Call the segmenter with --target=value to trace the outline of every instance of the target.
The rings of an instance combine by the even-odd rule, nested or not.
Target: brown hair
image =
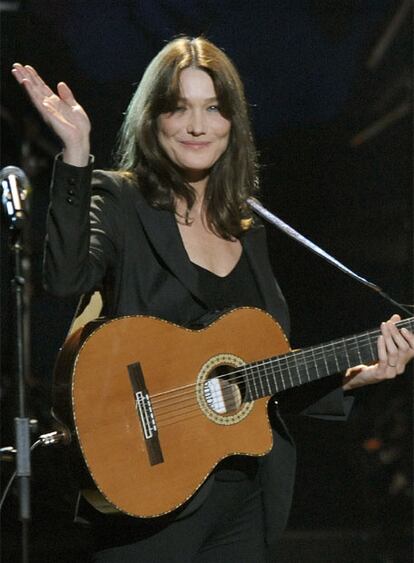
[[[194,38],[180,37],[167,44],[149,64],[127,110],[120,133],[117,154],[118,170],[135,179],[148,202],[155,207],[175,211],[175,197],[184,198],[189,210],[195,202],[195,191],[184,179],[178,167],[172,163],[159,144],[157,119],[159,115],[175,109],[180,93],[180,72],[189,66],[206,71],[213,81],[221,112],[231,123],[230,137],[228,147],[211,169],[205,195],[206,215],[209,226],[217,233],[227,239],[238,235],[250,222],[251,214],[245,200],[257,191],[257,173],[256,153],[252,137],[243,86],[237,71],[225,53],[203,37]]]

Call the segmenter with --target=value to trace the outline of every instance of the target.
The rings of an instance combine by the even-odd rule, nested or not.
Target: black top
[[[202,294],[209,303],[212,310],[220,311],[225,309],[234,308],[242,306],[250,306],[264,309],[264,302],[251,268],[243,250],[239,260],[233,269],[227,276],[221,277],[202,267],[193,263],[198,273],[199,286]]]

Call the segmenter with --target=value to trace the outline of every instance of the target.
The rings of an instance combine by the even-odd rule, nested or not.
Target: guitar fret
[[[294,379],[292,375],[292,369],[294,375],[296,371],[296,378],[299,379],[299,367],[297,363],[297,358],[296,353],[293,353],[290,359],[294,361],[289,362],[288,360],[287,364],[288,368],[287,375],[287,380],[286,387],[289,387],[294,386]]]
[[[308,365],[307,361],[305,360],[304,364],[307,378],[308,380],[309,383],[311,380],[309,372]]]
[[[336,363],[337,371],[339,372],[349,367],[349,359],[346,346],[343,339],[337,341],[332,344],[336,349]]]
[[[326,357],[326,355],[323,349],[323,346],[321,346],[321,350],[323,359],[325,365],[326,373],[329,373],[329,369]]]
[[[253,382],[254,392],[254,399],[256,399],[260,397],[257,386],[257,376],[258,370],[256,364],[254,364],[251,368],[251,381]]]
[[[356,347],[356,349],[360,365],[362,363],[363,363],[359,347],[358,341],[356,337],[353,338],[353,339],[355,343]]]
[[[258,369],[257,371],[259,379],[260,385],[262,392],[261,396],[264,397],[266,394],[264,390],[263,381],[263,379]]]
[[[255,398],[258,398],[259,397],[256,384],[256,380],[254,376],[254,373],[252,379],[252,380],[255,392]]]
[[[304,374],[302,383],[306,383],[311,381],[312,379],[311,373],[310,371],[309,356],[309,352],[304,350],[301,354],[303,360],[302,363],[304,369],[302,370]]]
[[[378,354],[376,346],[375,345],[375,349],[373,346],[374,342],[374,338],[371,336],[370,332],[367,332],[367,339],[369,350],[371,363],[377,360],[378,358]]]
[[[250,384],[250,381],[248,377],[247,376],[245,380],[246,384],[246,400],[249,401],[254,400],[254,396],[253,396]],[[248,368],[245,368],[245,372],[246,372]]]
[[[350,337],[352,338],[348,338],[347,345],[347,350],[348,356],[350,360],[350,366],[356,365],[361,363],[361,357],[360,355],[358,346],[355,346],[355,337]]]
[[[332,347],[331,343],[328,343],[322,346],[322,350],[324,362],[326,373],[327,375],[331,373],[335,372],[336,366],[335,367],[335,362],[332,356]]]
[[[327,361],[326,355],[324,351],[324,346],[319,346],[315,349],[313,347],[312,352],[313,359],[315,366],[316,376],[312,379],[318,379],[325,376],[329,373],[329,367]],[[315,352],[316,349],[316,354]]]
[[[336,368],[336,372],[340,372],[341,370],[338,360],[337,354],[335,352],[334,346],[331,342],[332,354],[334,358]]]
[[[255,398],[270,396],[280,391],[322,378],[334,373],[338,373],[356,364],[367,363],[377,360],[376,338],[380,331],[367,331],[361,334],[328,342],[315,347],[310,347],[301,351],[291,352],[254,363],[250,367],[251,376],[247,388],[250,397]],[[407,321],[412,324],[412,319]]]
[[[298,363],[298,355],[303,355],[299,352],[293,352],[293,354],[292,358],[295,365],[295,369],[297,374],[297,381],[300,382],[300,367]],[[295,385],[290,373],[289,372],[290,378],[290,382],[292,387]]]
[[[275,393],[275,378],[274,374],[271,363],[270,365],[270,369],[266,369],[266,378],[268,389],[268,395],[270,396]],[[270,378],[269,380],[269,376],[271,376]]]
[[[268,370],[265,370],[265,375],[268,388],[268,393],[267,393],[270,397],[273,393],[273,392],[269,382],[268,375]],[[263,365],[263,362],[262,363]]]
[[[343,337],[342,342],[342,343],[346,358],[347,362],[346,368],[347,367],[351,367],[351,363],[350,358],[348,353],[348,349],[346,343],[346,341]]]
[[[304,359],[304,364],[306,375],[307,382],[311,382],[312,381],[312,377],[311,375],[309,361],[308,357],[309,355],[309,351],[304,351],[302,354],[302,355]]]
[[[274,388],[274,392],[278,392],[280,391],[279,386],[279,382],[276,376],[276,374],[274,370],[272,370],[272,374],[275,390]],[[283,360],[286,361],[284,356],[281,356],[283,357],[276,359],[278,360],[277,363],[279,367],[278,372],[279,373],[282,368],[281,368]]]
[[[273,363],[280,363],[280,358],[278,357],[272,359],[259,361],[251,364],[253,376],[253,385],[255,389],[255,394],[254,399],[272,395],[279,391],[275,374],[275,370],[273,367]],[[269,379],[269,375],[272,375],[273,385]],[[259,385],[256,384],[256,378],[259,382]],[[258,388],[260,384],[260,390]]]
[[[315,355],[315,351],[313,347],[312,348],[311,350],[312,354],[313,367],[316,373],[316,376],[312,377],[311,382],[313,379],[317,379],[319,376],[319,374],[317,365],[317,361]]]
[[[281,375],[282,382],[283,384],[283,369],[284,371],[286,364],[287,366],[287,356],[283,356],[279,358],[277,363],[279,364],[278,375]],[[274,378],[276,390],[276,393],[285,389],[284,385],[281,386],[281,383],[280,378],[276,378],[276,376],[274,373]]]
[[[337,355],[336,355],[333,342],[329,342],[324,345],[325,353],[324,351],[325,362],[327,374],[334,373],[341,371],[338,363]]]
[[[298,377],[298,384],[306,383],[312,381],[313,376],[312,375],[313,357],[312,350],[308,349],[304,349],[304,350],[300,352],[296,352],[299,376]]]
[[[281,368],[280,373],[282,384],[282,389],[286,389],[286,387],[283,374],[283,368],[282,370]],[[285,358],[285,365],[289,371],[288,361],[288,358]]]

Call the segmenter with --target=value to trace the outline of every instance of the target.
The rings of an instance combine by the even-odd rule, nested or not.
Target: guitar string
[[[356,336],[329,342],[314,348],[304,349],[297,352],[291,352],[286,355],[277,356],[266,360],[260,360],[246,365],[241,369],[235,370],[231,372],[232,380],[231,382],[236,384],[245,380],[246,371],[256,369],[260,366],[262,369],[269,365],[273,366],[284,361],[286,362],[285,368],[280,368],[279,372],[283,380],[283,375],[287,373],[294,387],[290,368],[301,368],[309,364],[305,356],[310,354],[312,362],[317,361],[324,357],[328,361],[334,357],[334,350],[329,351],[331,358],[324,353],[323,349],[331,347],[335,344],[341,343],[342,346],[346,346],[347,341],[353,344],[346,348],[344,352],[352,354],[355,350],[359,350],[366,346],[367,344],[371,346],[374,342],[372,340],[381,333],[378,331],[372,331],[366,333],[364,337]],[[196,384],[192,383],[182,387],[178,387],[165,392],[152,395],[153,406],[169,400],[179,398],[180,401],[186,393],[178,393],[183,389],[187,389],[188,394],[192,394]],[[263,381],[264,376],[259,375],[249,379],[249,383],[257,383]],[[217,379],[227,378],[227,375],[219,375]],[[295,364],[292,366],[286,365],[290,362]],[[266,372],[264,375],[266,378],[270,372]],[[240,374],[239,378],[233,376],[238,374]],[[399,325],[405,322],[400,320]],[[271,370],[270,374],[274,375]],[[298,383],[301,383],[299,378]],[[359,346],[357,339],[359,339]]]
[[[179,423],[181,422],[185,422],[192,418],[202,415],[205,416],[199,408],[194,408],[187,412],[182,413],[178,412],[173,419],[170,417],[163,420],[158,423],[158,429],[162,429]],[[175,418],[180,416],[182,418]]]
[[[174,408],[174,405],[169,405],[173,408],[169,410],[165,409],[167,408],[158,409],[156,413],[157,421],[158,425],[164,427],[166,422],[170,424],[176,423],[184,420],[191,416],[202,413],[194,395],[186,399],[187,404],[190,400],[190,404],[184,405],[181,399],[179,408]],[[264,393],[261,395],[265,396],[270,397],[274,392],[266,394]],[[221,413],[224,414],[229,414],[227,413]]]
[[[155,409],[157,423],[160,428],[181,422],[188,418],[196,415],[196,414],[203,415],[196,398],[193,392],[190,397],[189,395],[184,399],[180,399],[178,402],[180,404],[180,408],[174,408],[177,404],[177,402],[174,404],[170,402],[168,405],[161,406]],[[267,394],[263,393],[262,396],[265,397],[265,396],[269,397],[279,390],[277,390]],[[300,383],[300,378],[297,378],[296,384]],[[269,372],[273,377],[274,375],[273,371]],[[291,385],[294,386],[293,380]],[[240,406],[235,410],[239,410]],[[224,415],[228,414],[230,413],[224,413]],[[169,410],[168,407],[172,407]]]
[[[174,408],[174,405],[170,403],[171,409],[164,408],[160,407],[156,409],[156,415],[157,423],[160,428],[181,422],[189,418],[198,415],[196,414],[202,415],[202,412],[194,395],[193,394],[185,399],[177,402],[181,403],[179,408]],[[301,382],[299,377],[295,383],[294,383],[291,377],[292,386]],[[262,396],[270,397],[274,392],[267,394],[263,393]],[[185,405],[182,403],[190,401],[190,404]],[[272,376],[275,375],[271,371]],[[263,384],[262,389],[263,391]]]
[[[166,409],[165,404],[163,405],[154,407],[158,428],[164,428],[169,425],[176,424],[180,422],[203,414],[194,396],[192,389],[196,384],[190,384],[184,387],[188,390],[174,396],[179,399],[174,403],[170,401]],[[297,362],[295,367],[306,365],[306,354],[312,353],[312,360],[315,361],[317,355],[322,356],[324,348],[331,347],[330,355],[334,356],[332,346],[335,344],[345,346],[345,351],[347,355],[355,350],[357,350],[360,357],[360,349],[368,343],[372,355],[372,346],[380,331],[376,330],[351,337],[341,339],[323,344],[318,347],[301,350],[297,353],[305,361]],[[285,356],[271,358],[267,360],[254,362],[232,373],[240,373],[243,380],[247,369],[251,370],[258,366],[265,367],[265,377],[267,378],[268,366],[285,360],[289,378],[292,385],[300,383],[300,376],[295,384],[288,363],[290,358],[297,359],[298,357],[293,358],[294,354]],[[259,379],[262,390],[261,396],[265,396],[263,382],[263,376],[259,375]],[[278,390],[273,370],[270,370],[270,374],[274,380],[277,392]],[[399,321],[399,325],[404,325],[409,322],[411,324],[411,319],[403,321]],[[192,401],[184,407],[183,403]],[[267,386],[270,391],[270,386],[267,379]],[[274,395],[273,391],[266,396]],[[317,366],[315,366],[317,374],[319,375]],[[324,357],[327,369],[330,371]],[[283,374],[281,374],[283,384],[285,385],[283,379]],[[352,344],[346,347],[347,342]],[[180,403],[179,409],[175,408]],[[171,407],[176,410],[171,411]],[[186,393],[187,397],[183,399]],[[224,375],[219,377],[227,377]],[[171,390],[167,393],[171,394]],[[337,358],[335,358],[337,364]]]
[[[155,407],[154,410],[157,422],[157,426],[161,428],[182,422],[197,415],[203,415],[202,411],[199,406],[196,396],[192,392],[191,396],[187,396],[184,400],[182,397],[174,403],[171,402],[166,405]],[[300,378],[296,377],[290,378],[293,386],[300,383]],[[276,391],[266,394],[264,393],[260,394],[264,397],[269,397],[279,390],[277,388]],[[265,377],[267,377],[269,369],[265,369]],[[273,371],[269,371],[273,378],[274,376]],[[229,413],[222,413],[222,416],[229,415]],[[242,404],[235,410],[238,411]],[[180,408],[176,408],[178,404]]]
[[[157,423],[161,425],[167,416],[168,421],[173,417],[196,410],[201,412],[195,395],[192,391],[191,394],[187,393],[175,396],[179,400],[172,401],[162,404],[153,405],[154,412],[156,416]],[[263,392],[260,393],[258,398],[263,397],[269,397],[280,390],[277,388],[271,392],[264,392],[264,385],[260,385]],[[295,377],[289,372],[290,379],[292,387],[300,383],[300,378]],[[274,380],[274,372],[265,367],[264,374],[261,378],[262,379],[271,375]],[[219,392],[211,394],[214,402],[214,398],[222,399],[222,396]],[[267,385],[268,389],[270,389],[268,382]],[[240,405],[236,410],[240,409]]]
[[[202,414],[195,396],[192,394],[185,398],[181,398],[174,403],[170,402],[168,405],[160,406],[154,409],[158,426],[164,427],[166,421],[168,424],[177,422],[187,419],[189,414],[192,416],[197,413]],[[279,390],[276,390],[269,393],[262,393],[262,397],[269,397]],[[297,383],[301,383],[299,379]],[[180,408],[176,408],[178,404]],[[184,403],[191,403],[185,405]],[[181,417],[178,420],[177,417]]]
[[[238,369],[233,370],[229,373],[233,376],[239,374],[240,374],[239,383],[243,380],[247,369],[255,369],[260,363],[262,368],[268,365],[273,365],[284,361],[288,364],[294,357],[295,364],[301,366],[309,363],[305,361],[300,364],[297,364],[298,358],[307,354],[312,355],[312,360],[319,360],[324,357],[326,357],[326,353],[320,351],[316,347],[312,349],[303,349],[296,352],[291,351],[278,356],[261,360],[257,360],[253,362],[245,364]],[[196,385],[192,383],[181,387],[177,387],[160,393],[152,394],[151,399],[156,403],[168,399],[168,395],[184,389],[191,389]],[[350,347],[346,348],[352,353],[356,349],[361,348],[366,344],[362,342],[361,346]],[[226,379],[229,374],[225,374],[216,376],[216,379]],[[232,377],[232,382],[238,383],[237,378]],[[287,366],[285,371],[289,371],[289,366]],[[327,343],[324,347],[328,347]],[[312,350],[318,350],[315,352]],[[251,381],[254,381],[254,377]]]
[[[262,360],[258,360],[244,365],[238,370],[234,370],[230,373],[233,375],[239,373],[244,374],[246,368],[253,367],[260,363],[263,365],[276,363],[284,360],[289,363],[290,358],[294,358],[296,363],[299,356],[303,356],[307,354],[312,354],[312,359],[319,360],[324,357],[329,359],[335,356],[335,350],[331,349],[327,356],[323,349],[335,346],[337,348],[342,347],[351,353],[368,345],[374,344],[375,339],[380,335],[380,331],[376,330],[341,339],[334,340],[317,346],[301,349],[296,352],[290,351],[279,356],[276,356]],[[182,389],[194,386],[194,384],[189,384],[185,386],[175,388],[167,391],[152,395],[154,399]],[[227,378],[227,374],[217,376],[217,379]],[[407,319],[411,321],[414,326],[413,319]],[[405,323],[400,321],[399,324]],[[304,366],[307,362],[303,362]]]
[[[171,413],[179,404],[179,408],[183,408],[184,402],[195,398],[192,389],[190,393],[186,393],[176,394],[174,397],[175,401],[169,401],[168,403],[161,405],[153,405],[153,406],[159,417],[165,414],[171,415]],[[258,396],[270,396],[279,391],[276,381],[274,380],[274,384],[276,384],[276,389],[269,392],[264,392],[264,385],[263,381],[265,376],[267,378],[269,374],[274,378],[274,373],[265,368],[264,378],[262,375],[260,378],[262,391]],[[293,374],[288,370],[291,387],[301,383],[301,379],[291,375]],[[266,384],[269,391],[270,389],[268,379]],[[196,385],[191,384],[191,388]],[[264,366],[266,362],[262,362]],[[256,395],[257,393],[257,387],[256,389]],[[318,369],[317,371],[319,376]]]

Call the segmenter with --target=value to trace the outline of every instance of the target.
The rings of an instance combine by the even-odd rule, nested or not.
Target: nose
[[[195,107],[190,113],[189,111],[189,116],[187,124],[187,133],[188,133],[194,136],[198,136],[202,135],[206,133],[206,120],[202,110]]]

